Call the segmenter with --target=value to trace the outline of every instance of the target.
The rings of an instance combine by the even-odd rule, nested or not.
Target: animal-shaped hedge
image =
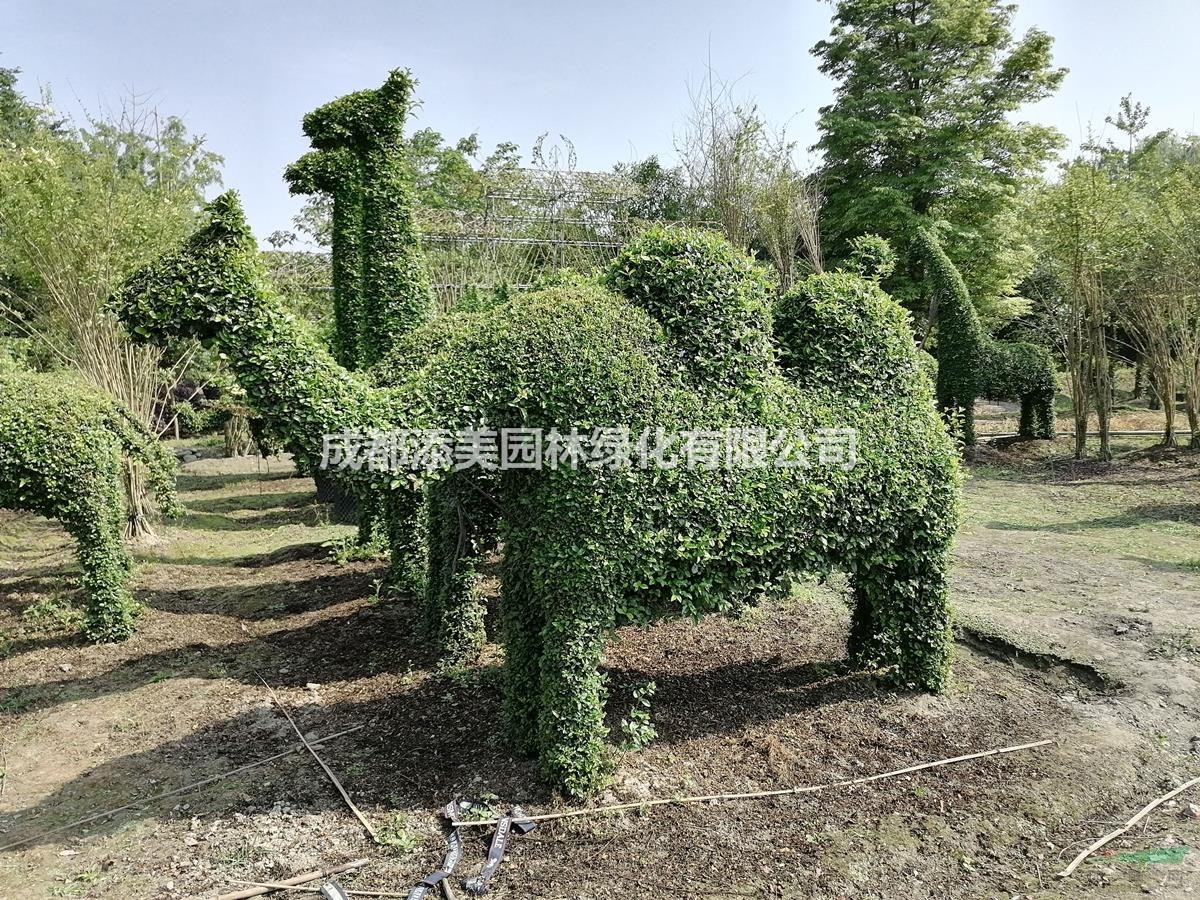
[[[916,242],[925,262],[927,276],[936,307],[938,341],[937,398],[942,410],[960,409],[962,415],[964,444],[975,445],[974,406],[976,398],[1020,401],[1019,433],[1022,438],[1054,438],[1053,402],[1056,389],[1056,371],[1050,352],[1034,343],[996,341],[982,327],[964,281],[932,232],[921,228]]]
[[[332,198],[332,256],[337,359],[349,369],[369,368],[394,346],[397,340],[432,317],[435,311],[413,218],[412,185],[404,154],[403,129],[413,98],[414,80],[408,71],[394,69],[380,88],[359,91],[329,102],[305,116],[302,127],[314,148],[284,172],[293,193],[323,193]]]
[[[457,430],[480,426],[567,431],[608,426],[667,434],[753,428],[808,436],[823,428],[856,428],[858,464],[793,466],[639,466],[441,472],[429,505],[427,611],[447,651],[470,655],[482,639],[482,615],[469,574],[486,548],[503,545],[501,617],[505,657],[504,713],[516,745],[537,754],[549,778],[572,794],[587,794],[603,783],[605,773],[604,680],[599,668],[607,633],[619,624],[726,609],[776,588],[789,574],[844,569],[852,582],[851,658],[882,670],[897,684],[936,690],[945,684],[950,648],[946,569],[957,518],[959,486],[955,451],[938,416],[904,313],[874,282],[846,273],[813,276],[781,301],[776,322],[794,371],[777,364],[769,290],[749,259],[716,235],[655,228],[622,251],[601,285],[579,280],[436,320],[411,334],[374,371],[388,386],[374,390],[341,369],[289,320],[264,286],[252,242],[234,196],[226,194],[212,206],[210,223],[179,252],[139,274],[117,297],[120,313],[135,334],[154,340],[191,335],[224,349],[256,406],[271,418],[289,419],[312,438],[363,427]],[[402,474],[382,477],[398,532],[413,522],[414,496]],[[401,540],[395,566],[413,563]]]
[[[302,128],[315,148],[287,168],[284,175],[294,193],[327,195],[332,201],[332,268],[334,327],[333,353],[338,362],[350,371],[369,368],[415,328],[429,321],[436,313],[413,218],[412,174],[404,157],[403,128],[413,100],[414,79],[408,71],[394,69],[380,88],[359,91],[334,100],[305,115]],[[359,486],[356,492],[360,545],[386,545],[387,518],[377,496]],[[287,448],[303,458],[305,450],[289,443]]]
[[[76,542],[76,555],[82,571],[81,584],[86,599],[85,632],[94,641],[122,640],[131,634],[139,607],[126,586],[131,561],[123,543],[125,512],[122,489],[123,457],[134,458],[146,467],[148,479],[163,512],[174,514],[174,458],[104,393],[62,377],[22,372],[0,373],[0,507],[34,512],[58,520]]]

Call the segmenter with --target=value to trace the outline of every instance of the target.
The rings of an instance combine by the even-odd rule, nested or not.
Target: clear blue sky
[[[816,109],[829,100],[830,88],[807,50],[827,33],[832,6],[820,0],[609,0],[585,3],[562,0],[419,2],[204,0],[194,3],[37,0],[0,0],[0,64],[23,69],[20,86],[29,96],[50,85],[61,110],[112,108],[131,90],[149,95],[162,112],[180,115],[226,159],[225,184],[241,190],[257,235],[288,226],[299,201],[288,196],[280,171],[307,148],[299,127],[302,114],[336,95],[379,84],[391,67],[410,67],[420,79],[417,127],[431,126],[452,139],[478,131],[486,149],[500,140],[515,140],[525,151],[542,131],[566,135],[575,143],[581,168],[600,168],[653,153],[668,157],[688,101],[688,83],[701,78],[710,48],[714,69],[756,97],[765,114],[807,145],[813,142]],[[1016,20],[1020,30],[1036,24],[1056,37],[1056,61],[1072,70],[1058,96],[1028,111],[1026,117],[1055,125],[1074,140],[1089,119],[1098,125],[1126,91],[1152,107],[1151,126],[1194,130],[1199,102],[1190,76],[1200,24],[1198,0],[1023,0]]]

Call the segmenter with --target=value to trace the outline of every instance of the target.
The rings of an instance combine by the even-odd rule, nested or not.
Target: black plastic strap
[[[440,869],[426,876],[409,894],[407,900],[425,900],[430,890],[452,875],[461,860],[463,852],[463,843],[458,823],[462,814],[468,812],[475,807],[474,803],[464,800],[452,801],[441,811],[449,826],[446,837],[447,849]]]
[[[486,861],[479,875],[465,880],[462,887],[472,896],[481,896],[487,892],[489,883],[497,872],[506,852],[514,829],[522,836],[534,828],[535,824],[525,819],[525,815],[520,807],[514,807],[509,815],[500,819],[489,849]]]

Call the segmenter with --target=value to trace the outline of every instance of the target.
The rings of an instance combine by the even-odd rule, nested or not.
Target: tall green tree
[[[822,225],[832,259],[843,258],[853,237],[870,232],[881,234],[899,251],[902,262],[885,286],[914,309],[921,308],[920,264],[908,250],[920,226],[941,218],[952,225],[944,234],[947,254],[960,270],[984,319],[1003,317],[1006,303],[1033,260],[1018,230],[1014,207],[1020,187],[1042,168],[1062,139],[1052,128],[1012,120],[1015,111],[1054,92],[1066,73],[1052,64],[1050,36],[1034,28],[1018,40],[1011,29],[1015,5],[992,0],[837,0],[831,36],[813,48],[822,72],[836,81],[834,102],[820,110],[818,149],[823,153],[822,186],[827,200]]]
[[[0,145],[19,145],[28,142],[44,119],[44,110],[29,101],[15,88],[20,69],[0,67]]]

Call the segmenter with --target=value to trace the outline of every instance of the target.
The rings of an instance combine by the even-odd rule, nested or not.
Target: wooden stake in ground
[[[1139,823],[1143,818],[1160,805],[1185,791],[1200,782],[1200,776],[1188,781],[1166,794],[1152,801],[1144,807],[1124,825],[1098,839],[1084,850],[1062,871],[1055,876],[1061,879],[1069,877],[1078,866],[1092,854]]]
[[[311,745],[304,737],[290,713],[272,688],[260,674],[260,680],[268,690],[274,702],[283,713],[305,747],[322,768],[351,811],[358,819],[373,841],[377,841],[376,831],[370,822],[354,803],[336,775]]]
[[[231,893],[220,895],[216,900],[244,900],[273,892],[277,890],[285,890],[293,886],[305,884],[320,879],[327,879],[335,875],[361,868],[367,864],[368,860],[363,858],[338,866],[323,870],[318,870],[270,884],[262,884]]]
[[[277,882],[257,882],[232,879],[235,884],[242,884],[259,887],[269,888],[280,891],[299,893],[318,893],[320,888],[308,884],[295,886]],[[345,890],[354,897],[369,897],[400,898],[400,900],[409,897],[409,893],[404,893],[353,888]]]
[[[521,822],[540,822],[630,810],[638,810],[659,805],[684,805],[697,803],[775,797],[812,793],[834,788],[852,786],[981,758],[1012,753],[1050,745],[1055,741],[1047,739],[1031,743],[989,750],[930,762],[878,774],[824,784],[755,792],[715,794],[657,799],[522,817]],[[500,823],[498,819],[460,821],[455,823],[456,827],[477,827],[494,826]]]

